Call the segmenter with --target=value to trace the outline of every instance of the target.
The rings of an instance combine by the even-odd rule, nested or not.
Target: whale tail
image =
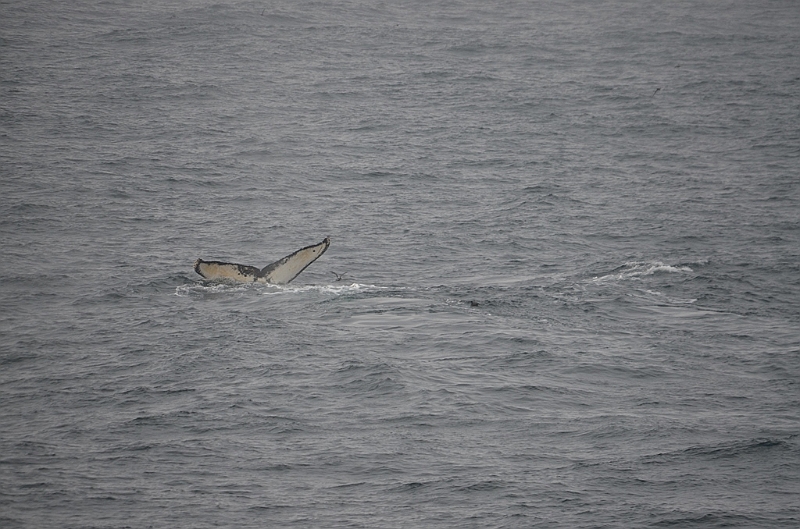
[[[295,278],[326,251],[330,245],[330,238],[326,237],[323,241],[315,245],[311,245],[303,248],[277,261],[266,266],[260,271],[260,275],[264,282],[275,284],[286,284],[290,282]]]
[[[205,279],[229,279],[241,282],[252,282],[257,280],[260,273],[259,269],[255,267],[233,263],[229,263],[217,261],[205,261],[201,259],[197,259],[194,264],[194,270]]]
[[[262,269],[251,266],[217,261],[205,261],[201,259],[197,259],[194,264],[195,271],[205,279],[230,279],[242,282],[261,282],[275,284],[286,284],[290,282],[325,252],[330,245],[330,238],[326,237],[322,242],[302,248],[283,258],[268,265]]]

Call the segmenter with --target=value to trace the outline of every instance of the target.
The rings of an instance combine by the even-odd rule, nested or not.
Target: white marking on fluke
[[[266,266],[262,270],[252,266],[216,261],[205,261],[201,259],[197,259],[194,264],[195,271],[204,278],[212,280],[219,279],[230,279],[241,282],[258,282],[282,285],[290,282],[294,279],[306,268],[321,256],[330,247],[330,238],[326,237],[322,242],[302,248],[287,256]]]

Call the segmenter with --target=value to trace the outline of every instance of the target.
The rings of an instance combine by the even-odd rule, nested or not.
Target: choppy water
[[[0,3],[0,231],[3,257],[0,296],[0,523],[5,527],[796,527],[800,522],[800,10],[795,2],[337,2],[25,2]],[[329,234],[333,242],[327,253],[287,287],[203,282],[191,269],[198,256],[261,266]]]

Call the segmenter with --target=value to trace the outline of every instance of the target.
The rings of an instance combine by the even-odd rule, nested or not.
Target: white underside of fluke
[[[294,279],[306,268],[321,256],[330,245],[330,238],[326,237],[323,241],[315,245],[305,247],[261,269],[252,266],[216,261],[205,261],[198,259],[195,263],[194,268],[197,273],[206,279],[214,280],[219,279],[228,279],[243,282],[258,282],[283,285],[290,282]]]

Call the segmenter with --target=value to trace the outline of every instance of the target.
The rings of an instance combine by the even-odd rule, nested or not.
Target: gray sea
[[[88,1],[2,0],[0,8],[0,522],[2,528],[529,527],[799,527],[800,514],[800,4],[793,0],[421,1]],[[327,236],[333,241],[327,253],[287,286],[206,281],[192,270],[195,258],[263,266]]]

